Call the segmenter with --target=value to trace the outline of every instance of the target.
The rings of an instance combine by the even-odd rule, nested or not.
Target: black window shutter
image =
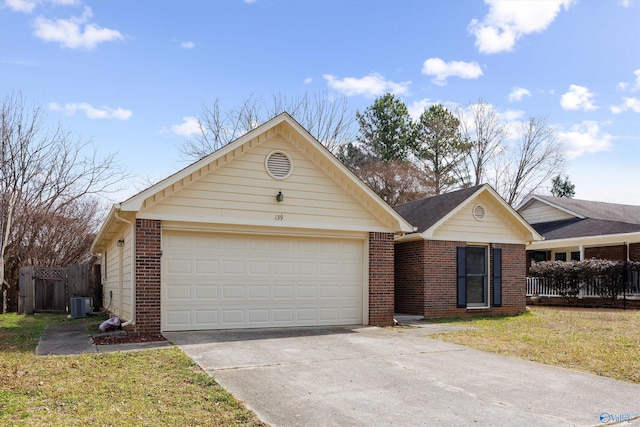
[[[501,249],[495,247],[492,251],[492,291],[493,307],[502,307],[502,262]]]
[[[457,308],[466,308],[466,247],[457,247]]]

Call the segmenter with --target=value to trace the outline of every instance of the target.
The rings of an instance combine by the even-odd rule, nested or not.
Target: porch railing
[[[560,297],[561,295],[556,292],[553,287],[546,283],[544,279],[539,277],[526,277],[526,296],[538,295],[548,297]],[[636,271],[629,271],[629,280],[626,289],[626,295],[629,296],[640,297],[640,272]],[[578,298],[588,297],[600,297],[597,291],[599,278],[594,278],[594,279],[582,284]]]

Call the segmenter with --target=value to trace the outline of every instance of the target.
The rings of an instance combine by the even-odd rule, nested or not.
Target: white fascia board
[[[103,240],[106,239],[106,235],[109,229],[111,228],[115,218],[115,213],[120,210],[120,205],[114,204],[111,208],[107,216],[97,234],[91,246],[90,251],[92,253],[97,253],[101,252],[97,249]]]
[[[625,233],[605,235],[595,236],[588,236],[563,239],[556,239],[533,242],[527,246],[527,250],[544,250],[577,246],[582,246],[591,247],[603,245],[635,243],[640,243],[640,232],[636,232],[632,233]]]
[[[518,213],[510,206],[503,199],[492,187],[487,184],[485,184],[473,194],[466,199],[437,222],[422,233],[423,237],[426,239],[431,239],[438,227],[454,215],[471,200],[479,196],[483,192],[488,191],[501,205],[505,209],[531,234],[531,241],[543,240],[543,237]]]

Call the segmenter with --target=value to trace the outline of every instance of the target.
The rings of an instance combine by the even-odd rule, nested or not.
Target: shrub
[[[530,272],[532,276],[544,278],[553,291],[569,302],[574,303],[583,288],[588,286],[592,288],[596,294],[614,301],[623,291],[624,283],[623,279],[625,264],[621,262],[593,258],[588,260],[578,261],[546,261],[535,263],[531,266]],[[640,269],[640,263],[628,262],[629,269]]]

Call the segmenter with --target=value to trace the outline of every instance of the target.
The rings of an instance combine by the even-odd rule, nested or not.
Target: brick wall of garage
[[[369,324],[379,326],[388,326],[393,325],[394,309],[394,237],[393,233],[370,232],[369,235]]]
[[[159,334],[161,330],[161,224],[160,220],[136,219],[136,256],[135,260],[136,294],[135,304],[136,312],[135,331],[140,333]]]

